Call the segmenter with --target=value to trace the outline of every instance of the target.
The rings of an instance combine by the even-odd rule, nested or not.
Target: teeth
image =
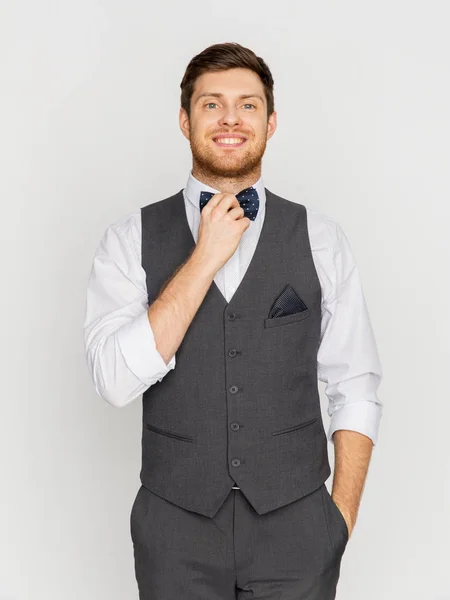
[[[233,144],[237,144],[243,142],[244,140],[240,138],[223,138],[216,140],[220,143]]]

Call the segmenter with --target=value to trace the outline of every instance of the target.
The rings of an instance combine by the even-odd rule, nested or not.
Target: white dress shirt
[[[97,393],[113,406],[123,407],[142,395],[150,386],[161,380],[172,369],[176,368],[176,352],[167,365],[158,351],[148,317],[148,301],[145,272],[141,263],[141,213],[139,209],[107,228],[95,254],[88,282],[84,331],[87,364]],[[307,209],[308,231],[314,262],[322,290],[321,340],[317,359],[318,379],[326,383],[325,392],[329,400],[328,413],[331,418],[327,435],[331,443],[334,431],[341,429],[353,430],[369,436],[376,445],[382,408],[376,392],[383,375],[357,268],[347,239],[340,226],[330,218]],[[257,217],[244,232],[235,253],[215,275],[214,280],[228,303],[244,276],[257,244],[264,220],[266,196],[263,181],[261,177],[254,186],[258,192],[260,203]],[[201,191],[219,192],[195,179],[190,171],[186,187],[183,191],[187,219],[196,243],[200,219],[199,199]]]

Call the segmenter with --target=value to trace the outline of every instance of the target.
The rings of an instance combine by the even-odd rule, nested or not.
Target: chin
[[[229,178],[243,177],[252,173],[256,168],[260,167],[264,148],[261,148],[262,152],[255,152],[254,155],[250,152],[240,152],[237,148],[234,156],[234,151],[226,152],[218,152],[216,147],[212,148],[208,147],[201,150],[196,145],[191,143],[191,151],[194,159],[199,169],[204,172],[214,177]]]
[[[240,164],[220,167],[212,166],[207,170],[214,176],[225,178],[232,178],[243,177],[251,174],[258,165],[253,163],[248,164]]]

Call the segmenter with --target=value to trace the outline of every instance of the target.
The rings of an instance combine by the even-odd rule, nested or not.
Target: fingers
[[[236,196],[230,193],[218,193],[213,196],[208,202],[203,209],[203,211],[211,212],[213,209],[217,209],[220,215],[222,216],[228,212],[230,208],[240,207],[239,201],[237,200]]]
[[[244,214],[244,209],[240,206],[238,201],[238,206],[235,207],[229,210],[227,216],[228,217],[232,220],[236,220],[242,218]]]

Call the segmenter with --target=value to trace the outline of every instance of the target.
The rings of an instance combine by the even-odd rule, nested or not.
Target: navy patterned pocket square
[[[301,298],[300,298],[291,285],[288,284],[276,299],[271,308],[269,313],[268,318],[275,318],[304,311],[308,308]]]

